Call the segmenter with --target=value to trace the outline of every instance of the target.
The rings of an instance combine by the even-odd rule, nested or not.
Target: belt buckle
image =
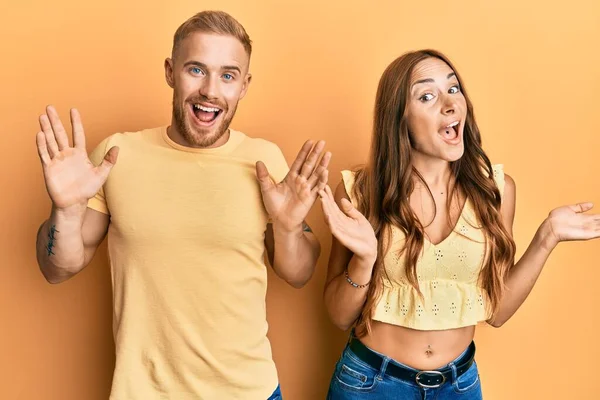
[[[424,388],[438,388],[443,385],[446,381],[446,377],[445,376],[442,372],[433,370],[431,371],[419,371],[416,375],[415,380],[418,385]],[[427,385],[420,382],[419,379],[420,378],[422,374],[430,374],[439,375],[443,378],[442,379],[441,383],[434,385]]]

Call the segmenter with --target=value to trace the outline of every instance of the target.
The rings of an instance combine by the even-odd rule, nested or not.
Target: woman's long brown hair
[[[405,266],[409,283],[420,293],[416,270],[416,265],[424,245],[424,228],[410,207],[408,199],[414,188],[414,178],[423,179],[412,166],[411,147],[406,116],[412,71],[419,62],[432,57],[442,60],[455,72],[467,105],[467,112],[463,138],[464,142],[464,155],[450,165],[455,181],[450,199],[458,189],[470,200],[486,240],[486,254],[479,278],[480,284],[487,294],[487,307],[492,316],[496,313],[504,290],[505,275],[514,262],[515,244],[502,222],[500,210],[501,195],[493,177],[492,166],[482,147],[480,133],[474,117],[472,104],[466,93],[460,76],[448,58],[435,50],[422,50],[404,54],[390,64],[381,77],[376,96],[372,144],[369,160],[365,167],[357,171],[352,195],[356,198],[359,209],[372,224],[378,241],[378,258],[374,266],[373,275],[366,302],[356,326],[356,334],[360,337],[370,331],[373,312],[382,292],[384,271],[383,260],[388,250],[391,236],[391,226],[395,226],[402,230],[405,236],[405,245],[403,251],[406,261]]]

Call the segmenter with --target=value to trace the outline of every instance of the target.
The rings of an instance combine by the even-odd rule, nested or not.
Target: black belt
[[[388,362],[385,373],[389,375],[408,382],[416,382],[420,387],[431,388],[439,387],[447,381],[452,381],[452,371],[450,367],[446,367],[441,369],[428,371],[417,371]],[[349,343],[349,347],[356,356],[376,370],[380,370],[384,361],[383,357],[366,347],[361,341],[352,336]],[[469,369],[473,363],[475,354],[475,345],[472,341],[465,354],[455,362],[457,378]]]

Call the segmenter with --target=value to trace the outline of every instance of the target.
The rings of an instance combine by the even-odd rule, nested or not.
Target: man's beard
[[[220,104],[217,104],[224,114],[219,125],[208,128],[214,133],[208,135],[199,133],[191,126],[185,110],[188,106],[189,102],[182,103],[174,92],[173,99],[173,119],[177,130],[187,143],[194,147],[203,148],[209,147],[218,141],[228,130],[232,119],[237,109],[237,102],[231,112]],[[198,103],[204,101],[198,99]],[[221,118],[220,114],[217,118]]]

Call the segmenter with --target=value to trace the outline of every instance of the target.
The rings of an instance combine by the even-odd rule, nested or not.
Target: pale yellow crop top
[[[455,227],[448,237],[435,246],[425,238],[423,253],[417,264],[417,271],[419,286],[423,296],[423,301],[409,282],[404,269],[404,256],[398,256],[404,244],[404,234],[398,227],[392,227],[392,242],[389,250],[384,259],[383,293],[376,306],[373,319],[387,323],[422,330],[442,330],[474,325],[489,318],[485,305],[486,297],[483,290],[478,284],[478,276],[483,264],[485,250],[484,235],[478,223],[471,201],[467,200]],[[342,175],[346,191],[356,207],[352,189],[354,182],[354,171],[343,170]],[[494,178],[502,195],[504,187],[504,174],[502,165],[493,165]]]

